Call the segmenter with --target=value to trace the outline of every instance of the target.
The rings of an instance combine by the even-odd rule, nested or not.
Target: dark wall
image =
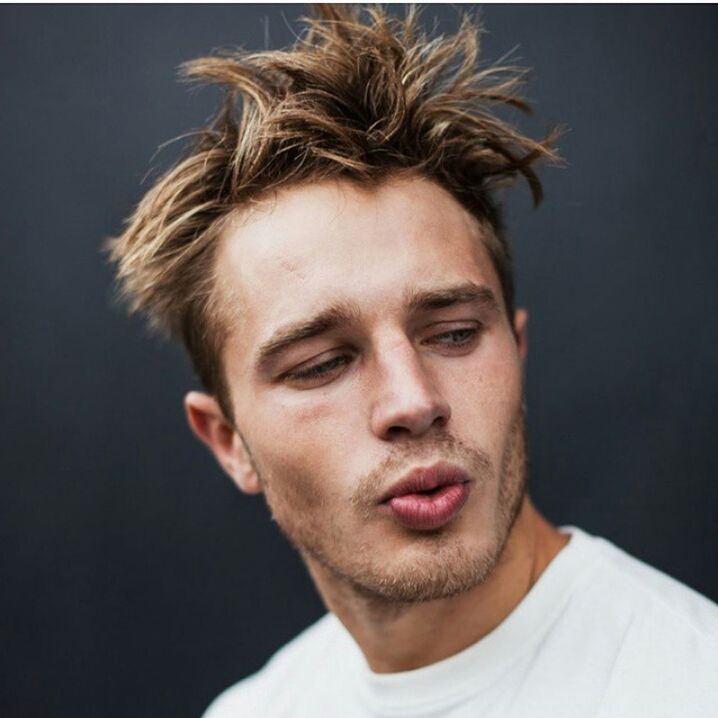
[[[119,717],[196,716],[221,688],[261,666],[273,651],[323,611],[301,564],[271,524],[261,500],[240,495],[186,428],[181,406],[183,392],[195,384],[181,351],[149,338],[139,322],[110,305],[112,276],[98,249],[150,185],[143,178],[151,166],[160,171],[177,155],[173,144],[149,162],[159,144],[203,123],[220,95],[214,90],[191,91],[173,80],[176,65],[219,46],[275,47],[291,42],[299,6],[3,6],[0,10],[0,98],[2,417],[0,651],[0,713],[4,716]],[[538,505],[558,524],[575,524],[604,537],[718,600],[716,421],[718,159],[716,75],[718,16],[715,6],[485,6],[485,57],[495,59],[518,45],[518,56],[535,70],[528,92],[536,115],[521,126],[537,134],[559,121],[573,128],[560,143],[568,168],[544,171],[547,201],[535,212],[523,187],[508,204],[521,301],[532,312],[528,391],[532,491]],[[447,32],[455,27],[455,9],[435,6],[425,10]]]

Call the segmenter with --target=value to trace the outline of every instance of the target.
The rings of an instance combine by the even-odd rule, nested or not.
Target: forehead
[[[222,234],[218,257],[218,270],[223,292],[227,294],[230,328],[242,331],[243,343],[260,339],[281,324],[302,320],[334,303],[355,304],[360,312],[370,315],[392,310],[410,291],[468,280],[488,285],[500,297],[500,286],[482,241],[480,224],[448,192],[429,179],[416,177],[391,180],[369,190],[344,180],[326,181],[283,190],[255,207],[237,214]]]

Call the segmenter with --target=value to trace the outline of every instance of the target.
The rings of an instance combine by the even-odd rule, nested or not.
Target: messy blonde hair
[[[417,9],[410,6],[401,20],[377,6],[319,5],[305,22],[305,31],[290,49],[252,53],[225,51],[182,64],[183,77],[225,86],[224,103],[209,125],[197,133],[190,153],[155,183],[130,216],[121,235],[106,242],[111,261],[115,262],[119,289],[132,311],[146,312],[152,326],[184,343],[201,383],[217,399],[228,420],[234,418],[220,358],[227,330],[216,280],[216,248],[223,223],[231,213],[264,193],[292,184],[340,177],[373,187],[392,174],[411,172],[430,178],[450,192],[485,227],[484,240],[498,273],[509,317],[513,309],[513,284],[510,254],[494,189],[520,176],[526,179],[537,205],[543,194],[533,167],[539,160],[558,161],[553,145],[558,129],[536,142],[495,116],[491,110],[502,105],[528,110],[518,91],[526,71],[512,66],[478,66],[481,26],[465,14],[456,35],[430,37],[419,27]]]

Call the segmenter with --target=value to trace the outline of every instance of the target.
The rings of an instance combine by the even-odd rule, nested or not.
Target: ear
[[[526,309],[520,308],[515,310],[514,315],[514,329],[519,355],[523,364],[525,364],[528,350],[528,338],[527,333],[528,313]]]
[[[216,400],[211,395],[191,390],[184,398],[184,407],[189,425],[194,434],[210,449],[221,466],[232,479],[241,491],[250,494],[256,494],[262,492],[262,487],[246,447],[239,433],[225,417]]]

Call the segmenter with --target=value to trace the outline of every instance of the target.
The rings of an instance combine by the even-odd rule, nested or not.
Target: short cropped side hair
[[[500,106],[530,109],[518,93],[526,71],[511,65],[479,65],[480,23],[464,14],[458,31],[451,36],[429,35],[419,26],[417,9],[409,7],[401,19],[376,6],[317,5],[295,44],[287,50],[258,52],[224,51],[181,65],[184,78],[220,84],[225,88],[224,102],[208,126],[197,132],[189,154],[155,183],[126,222],[122,235],[106,241],[111,261],[115,263],[120,296],[128,302],[130,311],[145,312],[152,326],[184,343],[202,386],[217,399],[227,419],[235,421],[221,359],[227,329],[217,284],[216,249],[224,222],[231,213],[264,194],[291,185],[341,177],[371,187],[396,174],[415,173],[433,180],[452,194],[483,225],[486,245],[499,277],[508,314],[512,317],[514,296],[511,256],[494,190],[520,176],[526,180],[537,205],[543,193],[534,168],[538,161],[559,161],[553,145],[561,129],[557,127],[541,140],[531,140],[493,113]]]

